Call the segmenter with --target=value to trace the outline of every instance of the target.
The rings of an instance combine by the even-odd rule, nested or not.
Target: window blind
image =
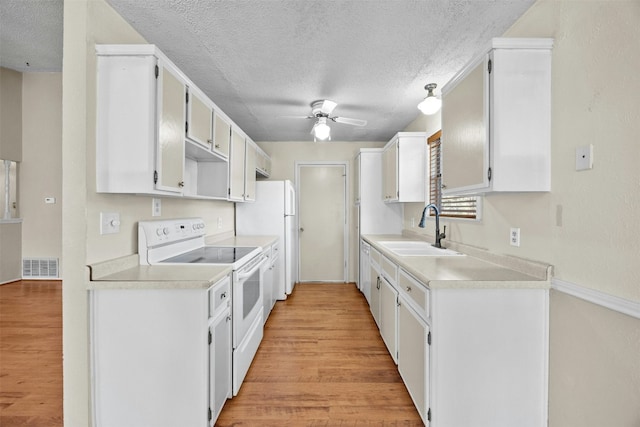
[[[442,173],[441,130],[428,138],[430,171],[429,178],[429,199],[430,203],[434,203],[439,209],[441,217],[451,217],[458,218],[475,219],[477,215],[477,201],[476,197],[462,196],[443,196],[442,191]]]

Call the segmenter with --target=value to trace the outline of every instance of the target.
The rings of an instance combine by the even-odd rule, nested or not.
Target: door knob
[[[301,227],[300,230],[302,233],[304,230],[304,228]]]

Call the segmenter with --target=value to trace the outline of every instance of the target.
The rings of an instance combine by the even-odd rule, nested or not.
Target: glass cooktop
[[[231,247],[209,246],[205,246],[164,260],[161,263],[191,263],[214,264],[232,264],[253,252],[257,247]]]

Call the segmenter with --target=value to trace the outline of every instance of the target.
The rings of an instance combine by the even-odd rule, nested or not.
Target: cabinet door
[[[160,62],[159,66],[158,89],[158,129],[157,166],[158,180],[155,188],[181,193],[184,185],[184,166],[185,110],[186,85],[183,80],[169,68],[163,66]]]
[[[229,196],[230,200],[239,201],[244,201],[245,163],[245,137],[239,133],[234,129],[232,129],[231,136],[230,169],[230,189]]]
[[[256,183],[256,171],[257,151],[255,146],[247,138],[246,142],[245,153],[245,182],[244,201],[255,201]]]
[[[210,149],[212,142],[213,110],[202,94],[190,88],[187,105],[188,109],[188,118],[187,137],[196,142]]]
[[[398,293],[396,290],[386,279],[382,278],[380,281],[380,333],[395,363],[397,363],[397,325]]]
[[[210,327],[211,340],[209,345],[210,359],[210,388],[209,392],[211,416],[208,425],[213,427],[227,399],[232,397],[232,380],[231,376],[232,368],[232,352],[231,319],[230,310],[228,309],[212,323]]]
[[[409,306],[408,302],[401,295],[398,315],[398,370],[422,418],[426,422],[428,403],[429,381],[429,346],[428,341],[429,327]]]
[[[398,170],[397,159],[397,141],[396,141],[386,147],[383,153],[383,200],[386,202],[398,200],[397,175]]]
[[[488,186],[489,151],[488,114],[488,73],[486,72],[487,62],[481,61],[449,91],[443,95],[442,120],[442,142],[443,192],[447,193],[457,190],[469,190]]]
[[[231,125],[221,116],[216,112],[214,112],[214,120],[213,127],[214,125],[213,136],[213,150],[219,154],[225,157],[229,157],[229,152],[231,136]]]
[[[370,309],[375,322],[378,327],[380,327],[380,286],[381,278],[376,268],[372,265],[370,270],[371,286],[371,292]]]

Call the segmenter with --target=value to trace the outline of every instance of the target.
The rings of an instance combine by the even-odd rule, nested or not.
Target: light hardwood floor
[[[0,426],[5,427],[45,427],[62,426],[62,286],[60,281],[20,281],[0,286]]]
[[[298,284],[288,299],[277,303],[266,325],[263,340],[238,396],[227,402],[217,422],[218,426],[417,426],[423,425],[393,362],[379,334],[364,297],[353,284]]]
[[[228,401],[216,425],[221,427],[232,426],[421,426],[422,422],[379,335],[365,299],[353,284],[298,284],[289,299],[277,303],[267,323],[263,341],[238,396]],[[0,427],[26,426],[45,427],[62,426],[62,295],[61,282],[23,281],[0,286]]]

